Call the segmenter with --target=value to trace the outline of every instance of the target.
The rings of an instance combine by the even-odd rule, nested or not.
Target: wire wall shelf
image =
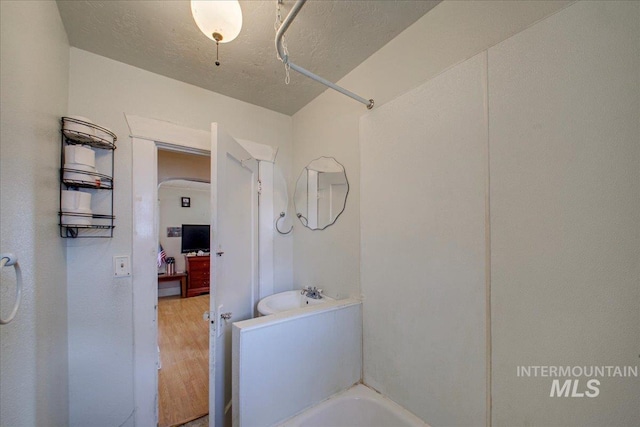
[[[76,144],[87,145],[95,148],[111,150],[115,150],[116,146],[117,136],[110,130],[92,123],[69,117],[62,117],[62,134],[64,135],[67,144]]]
[[[64,238],[112,238],[115,225],[115,217],[113,213],[113,193],[114,151],[116,147],[117,136],[108,129],[91,122],[72,117],[61,117],[61,137],[60,198],[59,220],[60,236]],[[65,148],[69,146],[81,146],[92,149],[105,150],[110,159],[105,159],[110,166],[103,162],[104,169],[110,168],[110,174],[98,173],[93,165],[71,163],[65,163]],[[109,212],[101,213],[93,213],[89,208],[87,212],[78,209],[63,209],[63,194],[82,189],[90,189],[91,197],[100,199],[99,206]],[[91,163],[95,164],[95,152],[78,148],[83,152],[91,154]],[[109,191],[109,195],[106,200],[102,195],[104,191]]]

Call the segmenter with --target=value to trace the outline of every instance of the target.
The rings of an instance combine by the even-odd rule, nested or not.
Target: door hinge
[[[261,195],[262,193],[262,184],[261,180],[258,180],[257,183],[258,183],[257,188],[258,194]]]

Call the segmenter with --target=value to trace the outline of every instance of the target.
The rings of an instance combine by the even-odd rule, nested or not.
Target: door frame
[[[189,128],[164,121],[124,114],[130,130],[132,152],[132,271],[133,317],[133,365],[134,425],[139,426],[158,425],[157,315],[157,263],[158,221],[156,208],[157,198],[157,152],[159,148],[187,153],[211,155],[211,132]],[[264,284],[273,291],[273,256],[270,265],[265,265],[267,260],[259,260],[260,278],[259,282],[260,296],[264,294],[261,280],[263,271],[272,279]],[[261,199],[272,200],[268,205],[273,206],[273,182],[267,183],[263,181]],[[259,253],[273,253],[273,237],[269,239],[259,239]],[[259,226],[273,224],[274,216],[273,210],[264,212],[260,211]],[[260,147],[262,152],[273,150],[267,145],[249,142],[256,147]],[[273,228],[259,231],[259,233],[273,233]],[[245,147],[252,155],[255,150]]]

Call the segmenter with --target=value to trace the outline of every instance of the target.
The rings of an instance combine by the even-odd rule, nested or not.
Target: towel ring
[[[10,323],[14,318],[18,310],[21,301],[22,279],[21,271],[17,259],[13,254],[9,253],[0,254],[0,270],[6,266],[13,266],[15,270],[16,276],[16,295],[14,305],[12,310],[8,318],[4,319],[0,316],[0,325],[4,325]]]
[[[292,232],[293,228],[293,224],[288,231],[284,232],[279,229],[279,221],[285,217],[285,212],[281,212],[275,223],[275,227],[278,232],[279,233],[285,235],[286,235]]]

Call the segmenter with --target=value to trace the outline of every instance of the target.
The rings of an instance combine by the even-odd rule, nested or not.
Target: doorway
[[[188,258],[184,254],[185,243],[191,243],[188,233],[182,236],[184,223],[191,227],[208,227],[210,220],[211,184],[202,180],[210,176],[210,156],[206,156],[158,150],[158,241],[158,296],[157,300],[158,338],[158,427],[167,427],[180,425],[209,414],[209,330],[207,322],[202,319],[203,313],[208,312],[210,301],[208,289],[194,289],[185,272]],[[196,257],[199,262],[210,257]],[[184,178],[178,179],[168,178],[176,175]]]
[[[158,373],[157,368],[157,318],[154,300],[157,296],[157,241],[158,220],[156,211],[157,199],[157,163],[158,151],[162,149],[203,155],[209,155],[212,145],[212,132],[187,128],[168,122],[129,115],[125,115],[132,135],[132,176],[133,222],[132,265],[134,344],[134,397],[136,410],[134,414],[135,425],[154,425],[158,423],[157,404]],[[268,253],[273,251],[272,225],[275,218],[273,210],[260,210],[260,224],[267,224],[263,230],[266,236],[258,241],[260,253]],[[267,279],[271,276],[271,282],[260,283],[260,294],[264,293],[263,284],[273,287],[273,258],[264,257],[260,262],[261,276]],[[273,182],[263,180],[261,200],[265,206],[273,206]],[[270,147],[248,141],[239,141],[244,145],[253,145],[249,152],[267,151],[276,154]],[[213,320],[218,313],[211,307],[210,315]],[[210,387],[213,379],[211,364],[210,366]],[[268,170],[272,165],[266,157]],[[254,158],[262,158],[261,154],[256,154]],[[216,332],[210,328],[210,334]],[[263,275],[263,268],[267,273]]]

